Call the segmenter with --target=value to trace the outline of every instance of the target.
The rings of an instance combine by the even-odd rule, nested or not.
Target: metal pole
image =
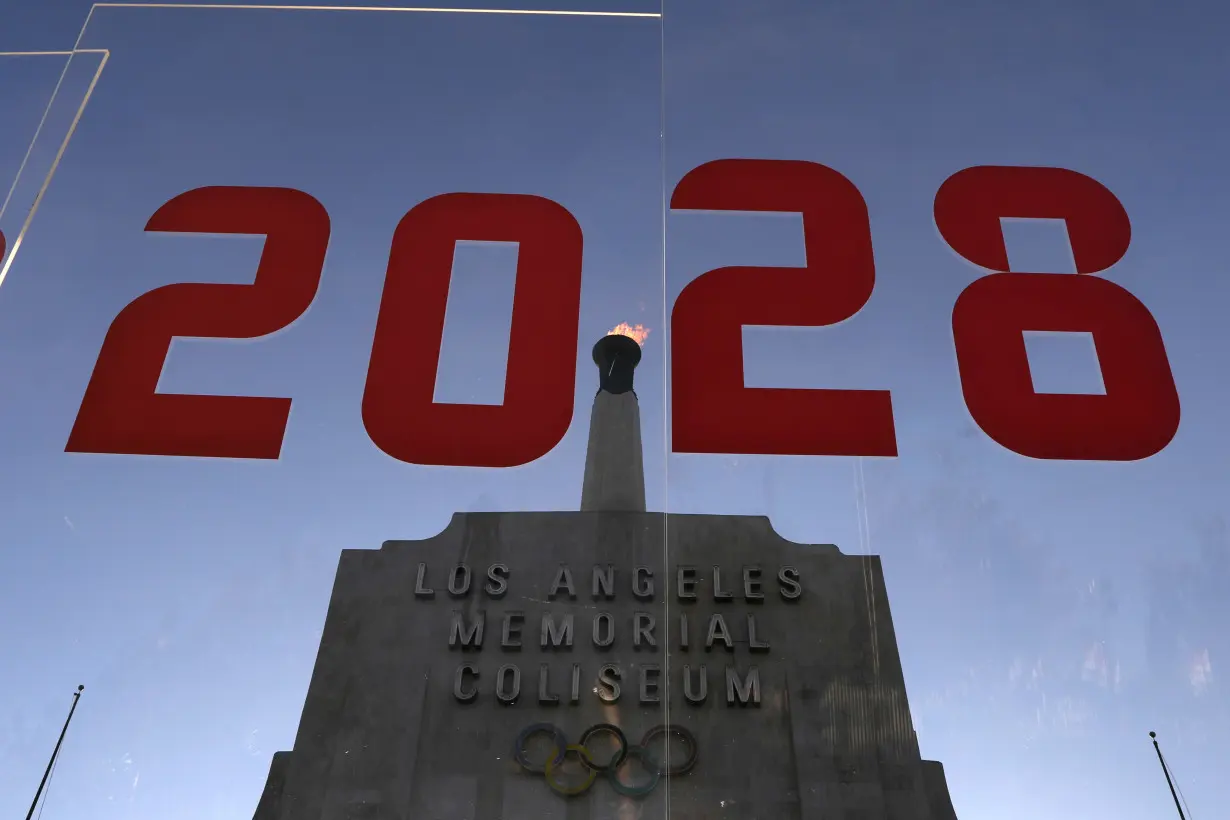
[[[1180,820],[1186,820],[1178,797],[1167,767],[1160,751],[1155,732],[1150,731],[1149,734],[1165,776],[1180,818]]]
[[[82,691],[85,686],[79,685],[74,695],[71,707],[55,747],[28,813],[25,820],[31,820],[55,762]]]

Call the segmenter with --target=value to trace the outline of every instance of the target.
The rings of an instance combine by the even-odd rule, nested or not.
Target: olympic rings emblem
[[[587,792],[601,774],[616,792],[627,797],[640,798],[653,792],[662,777],[680,776],[689,773],[697,763],[698,747],[694,734],[679,724],[664,724],[649,729],[638,744],[630,745],[623,731],[617,726],[610,724],[596,724],[583,731],[578,743],[570,744],[562,730],[549,722],[529,725],[519,733],[514,744],[514,759],[525,772],[543,776],[548,786],[559,795],[574,796]],[[651,743],[673,735],[683,740],[689,750],[685,759],[665,765],[651,750]],[[596,762],[587,744],[590,740],[601,734],[608,734],[616,740],[617,750],[604,762]],[[543,763],[529,761],[527,742],[536,735],[548,735],[553,745],[551,753]],[[568,756],[576,756],[586,771],[586,776],[578,782],[570,784],[562,781],[556,775]],[[638,782],[625,782],[618,772],[631,759],[638,760],[647,777]]]

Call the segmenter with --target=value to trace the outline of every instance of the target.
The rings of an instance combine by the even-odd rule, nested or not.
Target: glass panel
[[[667,492],[674,513],[768,516],[776,533],[808,547],[763,540],[730,563],[797,564],[804,573],[803,618],[781,600],[763,605],[775,649],[761,665],[764,682],[789,693],[788,706],[733,717],[713,734],[739,738],[740,775],[716,780],[712,796],[756,804],[722,816],[925,817],[1167,816],[1175,807],[1147,732],[1156,730],[1195,817],[1228,803],[1224,777],[1225,697],[1218,695],[1228,545],[1219,495],[1230,436],[1218,420],[1225,389],[1217,374],[1230,332],[1219,318],[1228,284],[1217,273],[1224,210],[1219,81],[1227,69],[1225,15],[1150,6],[838,4],[678,1],[666,14],[667,183],[675,206],[668,219],[667,294],[672,316],[673,421]],[[807,272],[754,269],[705,272],[730,265],[808,267]],[[1005,223],[1000,219],[1063,220],[1065,226]],[[759,163],[703,166],[728,157]],[[683,515],[671,527],[686,541]]]
[[[49,817],[562,817],[568,802],[511,760],[519,730],[552,719],[575,744],[585,726],[610,717],[594,690],[601,656],[591,645],[593,563],[618,563],[620,651],[631,650],[634,600],[622,528],[651,543],[662,519],[631,511],[635,524],[596,528],[581,507],[591,407],[600,381],[590,347],[621,322],[650,329],[640,375],[645,453],[663,454],[660,29],[652,6],[615,0],[607,8],[640,16],[96,7],[80,44],[110,55],[0,292],[1,515],[8,549],[0,560],[0,640],[9,741],[0,745],[0,814],[28,807],[78,681],[87,685],[45,797]],[[539,702],[540,666],[549,664],[548,690],[571,696],[573,663],[584,667],[584,702],[568,712]],[[81,102],[100,58],[75,56],[57,106]],[[540,646],[543,616],[575,615],[574,653]],[[546,603],[560,562],[573,565],[578,599]],[[449,644],[456,611],[463,641],[486,610],[483,651]],[[665,508],[660,455],[644,481],[650,510]],[[505,649],[504,623],[520,611],[524,651]],[[45,129],[35,149],[55,153],[68,129]],[[510,692],[518,668],[521,697],[506,710],[496,695]],[[589,795],[595,806],[619,798],[602,782]]]
[[[104,54],[93,51],[78,52],[75,60],[77,71],[70,71],[70,51],[0,51],[0,104],[4,113],[5,125],[0,136],[0,218],[0,284],[7,275],[9,257],[22,243],[32,210],[40,200],[43,185],[71,131],[91,79],[101,66]]]
[[[1217,502],[1229,440],[1218,425],[1225,285],[1218,277],[1225,155],[1218,114],[1228,20],[1210,10],[1057,4],[982,9],[715,0],[568,0],[513,9],[488,0],[459,10],[108,4],[54,13],[9,26],[40,48],[55,29],[69,51],[0,56],[0,189],[0,465],[0,655],[5,661],[0,810],[75,817],[434,818],[905,818],[1201,815],[1230,801],[1220,770],[1228,726],[1221,674],[1230,534]]]

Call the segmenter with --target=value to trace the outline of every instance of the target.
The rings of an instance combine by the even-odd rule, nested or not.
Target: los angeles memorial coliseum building
[[[955,820],[941,763],[919,759],[879,558],[844,555],[833,545],[801,545],[780,539],[764,516],[674,515],[646,511],[639,414],[632,378],[641,348],[625,336],[607,336],[593,348],[601,383],[593,404],[580,512],[457,513],[443,532],[425,541],[386,541],[379,550],[344,550],[341,556],[316,663],[293,749],[275,754],[254,820],[932,820]]]

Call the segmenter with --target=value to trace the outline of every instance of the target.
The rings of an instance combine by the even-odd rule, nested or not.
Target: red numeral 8
[[[945,181],[935,197],[935,221],[946,242],[964,259],[997,272],[979,279],[964,290],[953,307],[953,333],[964,398],[971,415],[984,432],[1002,446],[1026,456],[1045,459],[1128,461],[1146,458],[1163,450],[1176,434],[1180,417],[1180,404],[1160,331],[1150,311],[1126,289],[1095,275],[1120,261],[1130,244],[1130,220],[1117,198],[1097,181],[1073,171],[1056,168],[980,166],[962,170]],[[1105,387],[1105,395],[1039,394],[1033,390],[1023,333],[1027,331],[1089,332],[1093,334]],[[1065,219],[1078,274],[1010,272],[1000,218]]]

